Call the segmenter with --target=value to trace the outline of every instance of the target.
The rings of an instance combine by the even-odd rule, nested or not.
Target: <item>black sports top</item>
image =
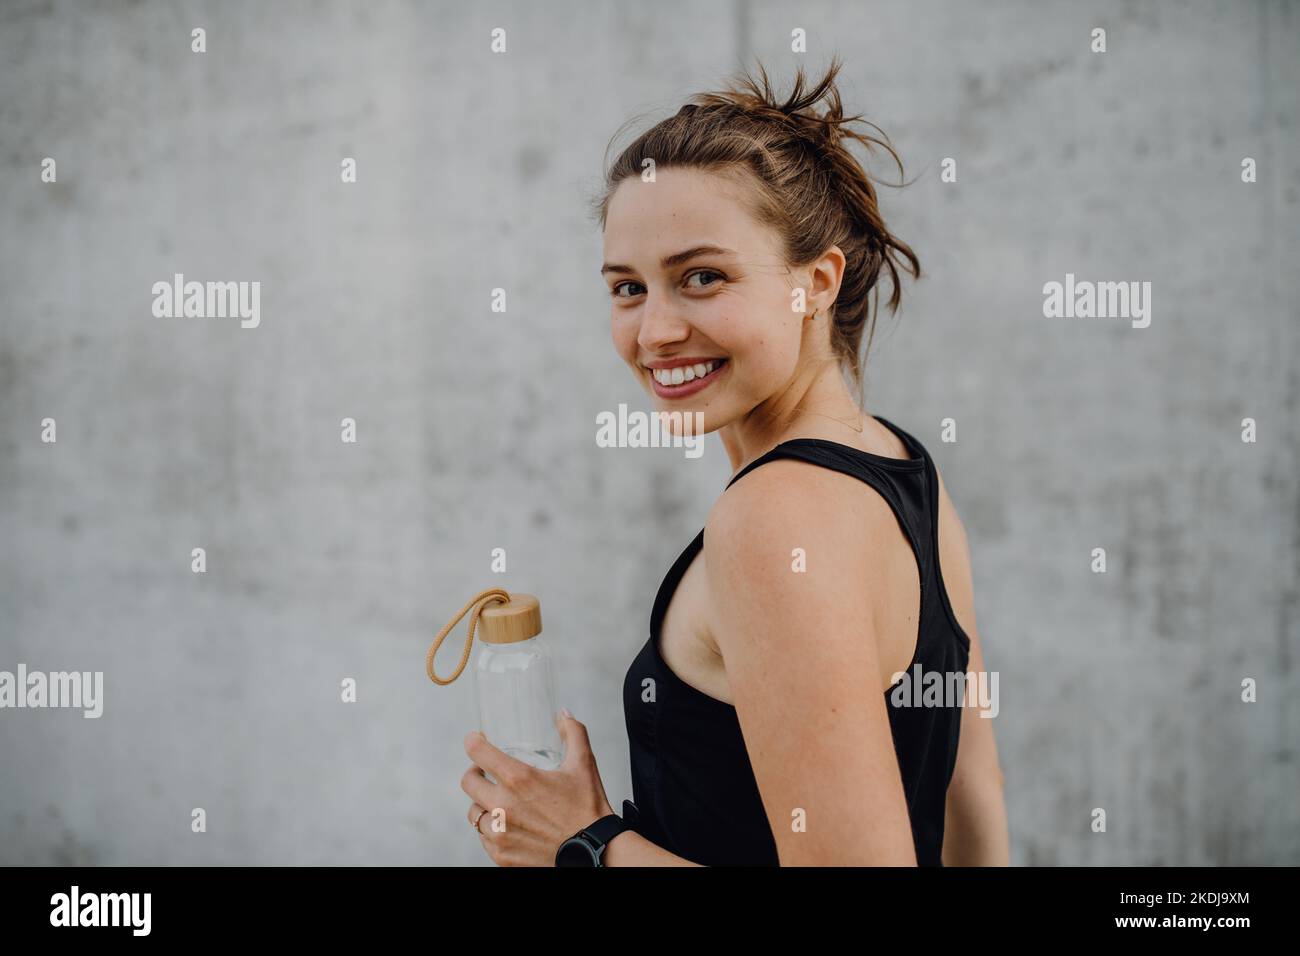
[[[657,645],[660,629],[674,590],[703,545],[703,529],[676,560],[661,583],[651,614],[649,638],[629,667],[623,685],[624,712],[629,740],[634,801],[640,812],[637,832],[668,851],[702,865],[779,865],[776,844],[758,791],[735,708],[685,683],[666,664]],[[934,463],[916,439],[893,424],[875,416],[904,442],[912,459],[887,458],[824,439],[803,438],[784,441],[740,470],[726,487],[765,462],[790,457],[852,475],[874,488],[890,505],[913,548],[920,574],[920,610],[917,647],[907,673],[920,663],[923,673],[967,671],[970,640],[957,622],[941,580],[938,558],[938,481]],[[961,706],[891,706],[889,696],[898,682],[885,695],[919,865],[941,866],[946,791],[957,759]],[[653,678],[653,696],[642,684]]]

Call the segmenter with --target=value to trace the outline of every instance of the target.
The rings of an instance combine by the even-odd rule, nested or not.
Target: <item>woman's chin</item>
[[[703,410],[686,407],[679,403],[666,404],[655,402],[655,412],[663,433],[676,436],[702,434],[705,429],[705,416]]]

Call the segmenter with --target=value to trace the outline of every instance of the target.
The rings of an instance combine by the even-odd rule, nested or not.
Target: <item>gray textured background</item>
[[[488,863],[466,824],[461,736],[477,722],[471,678],[436,688],[422,662],[434,630],[475,590],[496,584],[541,595],[561,698],[589,728],[611,801],[631,795],[619,690],[663,572],[698,528],[730,470],[715,436],[698,462],[672,450],[596,448],[595,413],[645,401],[610,345],[599,233],[584,216],[609,136],[635,112],[657,120],[755,54],[784,80],[791,28],[808,30],[810,69],[841,53],[845,102],[888,132],[915,184],[883,193],[884,213],[927,270],[877,340],[868,404],[916,434],[935,454],[970,534],[981,636],[1001,683],[1000,741],[1016,864],[1300,863],[1297,636],[1300,190],[1300,11],[1295,3],[897,3],[206,4],[2,2],[0,18],[0,668],[104,670],[106,714],[96,722],[69,711],[0,710],[0,861],[8,863]],[[236,320],[153,319],[150,286],[172,276],[262,282],[262,327],[243,331]],[[1069,272],[1082,279],[1152,281],[1153,324],[1042,318],[1042,285]],[[488,55],[489,30],[507,28],[509,53]],[[1089,53],[1091,27],[1108,28],[1109,53]],[[358,158],[359,183],[339,183],[341,157]],[[489,574],[491,548],[507,548],[509,574]],[[1259,703],[1239,703],[1241,678],[1259,679]],[[338,702],[342,677],[358,679],[359,703]],[[1089,833],[1091,808],[1108,810],[1109,833]],[[1241,157],[1259,161],[1258,184],[1240,183]],[[189,52],[191,27],[208,29],[208,53]],[[1089,553],[1107,547],[1110,572],[1090,573]],[[358,420],[359,443],[339,442],[342,417]],[[39,182],[42,157],[58,160],[58,184]],[[1258,419],[1258,444],[1239,441],[1242,417]],[[942,417],[958,419],[958,443],[939,442]],[[957,158],[959,183],[940,183],[939,162]],[[57,445],[38,440],[43,417],[58,419]],[[208,549],[208,574],[189,571],[194,546]],[[488,310],[495,286],[508,289],[508,314]],[[194,806],[208,811],[208,834],[189,832]]]

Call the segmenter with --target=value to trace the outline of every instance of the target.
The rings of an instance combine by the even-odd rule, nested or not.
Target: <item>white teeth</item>
[[[710,374],[720,364],[715,359],[707,362],[686,366],[680,366],[669,369],[652,369],[652,375],[656,382],[668,386],[679,385]]]

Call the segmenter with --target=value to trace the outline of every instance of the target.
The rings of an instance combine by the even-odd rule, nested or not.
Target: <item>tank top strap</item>
[[[884,418],[874,417],[897,435],[914,455],[924,462],[925,484],[925,504],[931,561],[932,590],[939,596],[943,609],[964,652],[969,652],[970,638],[958,620],[950,600],[940,567],[939,517],[941,506],[940,483],[936,464],[933,458],[913,436]]]

